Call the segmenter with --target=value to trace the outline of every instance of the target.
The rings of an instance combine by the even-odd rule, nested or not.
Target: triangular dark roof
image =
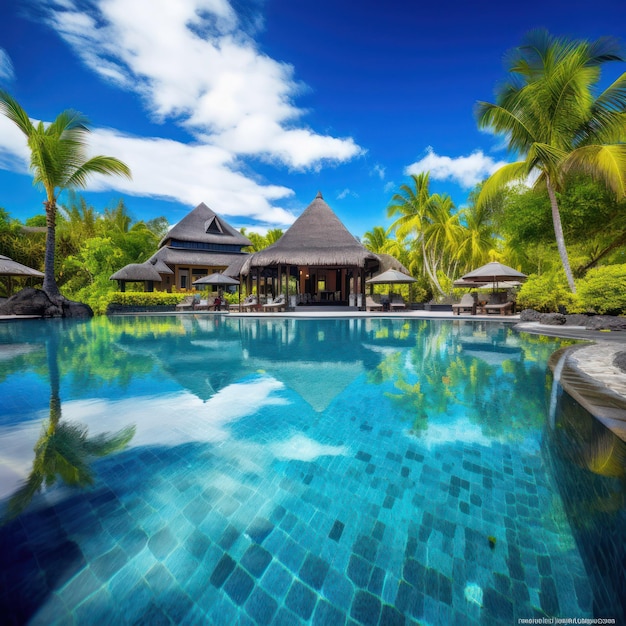
[[[252,243],[202,202],[168,232],[159,245],[164,246],[172,239],[180,241],[218,244],[248,246]]]
[[[365,266],[368,261],[379,262],[378,257],[367,249],[350,233],[325,201],[320,192],[315,199],[276,243],[252,255],[247,267],[261,267],[278,264],[309,265]],[[248,269],[244,266],[244,272]]]

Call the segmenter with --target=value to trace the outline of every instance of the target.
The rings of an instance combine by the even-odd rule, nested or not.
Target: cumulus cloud
[[[14,72],[13,67],[11,60],[6,51],[0,48],[0,82],[13,80],[14,76]]]
[[[91,69],[106,80],[139,93],[157,120],[175,120],[200,140],[230,151],[239,156],[256,156],[279,162],[295,169],[316,168],[325,162],[341,162],[352,158],[362,152],[352,138],[334,138],[297,125],[304,112],[292,102],[303,87],[294,78],[294,68],[262,53],[252,38],[243,30],[236,14],[228,0],[133,0],[95,0],[91,12],[68,0],[63,0],[63,6],[57,5],[50,9],[48,21]]]
[[[293,191],[285,187],[270,185],[262,185],[238,171],[238,163],[232,154],[221,148],[209,145],[191,145],[163,138],[136,137],[105,129],[95,129],[90,136],[90,150],[92,154],[113,155],[125,162],[131,169],[133,178],[95,176],[89,179],[87,191],[104,191],[113,189],[136,196],[149,196],[178,201],[191,206],[207,201],[218,213],[228,216],[240,216],[286,226],[292,223],[295,218],[289,211],[276,206],[276,202],[292,195]],[[0,167],[24,172],[28,171],[29,156],[24,136],[8,119],[0,115]]]
[[[404,173],[410,175],[428,171],[432,180],[448,180],[456,183],[466,189],[472,188],[508,162],[504,161],[496,161],[478,150],[467,156],[455,157],[441,156],[435,153],[433,148],[429,146],[424,157],[418,161],[406,167]]]

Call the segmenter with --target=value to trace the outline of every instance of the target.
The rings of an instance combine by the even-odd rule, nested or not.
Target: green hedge
[[[123,306],[148,306],[171,305],[175,305],[179,303],[190,294],[182,293],[152,292],[115,292],[109,295],[109,304]]]
[[[579,281],[577,288],[579,299],[586,310],[600,314],[618,315],[626,313],[626,264],[619,264],[600,267],[590,270],[583,280]]]

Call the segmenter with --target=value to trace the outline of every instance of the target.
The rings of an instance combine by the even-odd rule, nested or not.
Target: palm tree
[[[429,172],[424,172],[417,175],[411,175],[414,187],[407,184],[401,185],[400,191],[394,194],[387,210],[388,217],[399,216],[389,228],[389,232],[395,231],[398,237],[403,239],[409,235],[414,235],[416,244],[421,251],[423,270],[437,289],[443,296],[443,291],[437,280],[436,273],[430,264],[426,249],[426,244],[424,233],[430,221],[431,215],[434,209],[433,202],[429,187]]]
[[[503,166],[486,181],[479,196],[479,203],[488,202],[499,190],[512,181],[526,179],[532,174],[540,174],[535,185],[546,189],[549,198],[557,246],[571,291],[576,292],[565,244],[556,193],[563,191],[569,172],[583,172],[601,180],[621,198],[626,190],[626,146],[623,142],[626,137],[626,72],[598,96],[594,96],[594,89],[600,79],[601,65],[610,61],[623,60],[617,42],[606,37],[593,42],[558,39],[542,29],[528,34],[523,43],[510,57],[509,70],[511,77],[498,92],[495,104],[479,101],[476,112],[479,127],[488,128],[507,137],[509,149],[521,156],[523,160]]]
[[[366,248],[372,252],[377,253],[386,253],[392,241],[388,232],[382,226],[374,226],[371,231],[365,232],[363,236],[363,243]]]
[[[0,90],[0,112],[17,125],[26,137],[30,153],[30,168],[33,173],[33,183],[42,186],[46,194],[45,206],[47,231],[43,290],[54,300],[58,300],[60,293],[55,279],[54,270],[56,235],[55,231],[58,195],[65,189],[85,188],[89,176],[93,174],[122,175],[131,178],[130,170],[127,165],[114,157],[98,156],[87,158],[86,138],[88,133],[88,120],[81,114],[70,109],[60,113],[52,123],[46,126],[41,121],[34,126],[27,114],[14,98],[4,91]]]
[[[479,205],[473,204],[459,211],[459,216],[462,226],[456,248],[455,257],[461,262],[463,269],[471,270],[489,261],[496,244],[492,220],[486,205]]]

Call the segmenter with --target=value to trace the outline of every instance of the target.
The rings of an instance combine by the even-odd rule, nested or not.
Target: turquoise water
[[[624,546],[624,477],[619,468],[620,442],[560,393],[557,416],[547,417],[551,386],[546,360],[562,343],[552,338],[522,336],[498,322],[361,319],[317,320],[230,318],[226,316],[99,318],[88,322],[36,321],[0,325],[0,500],[5,523],[0,529],[0,616],[8,624],[410,624],[501,624],[534,617],[618,617],[623,614]]]

